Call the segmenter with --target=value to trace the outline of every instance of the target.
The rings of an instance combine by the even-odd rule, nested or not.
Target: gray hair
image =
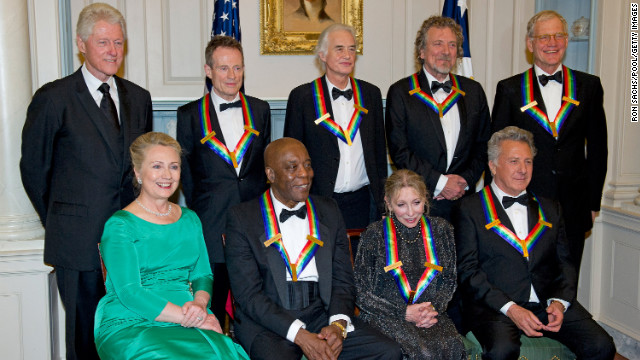
[[[119,24],[121,28],[124,37],[126,40],[126,26],[125,19],[119,11],[110,5],[103,3],[94,3],[87,6],[80,12],[75,33],[85,42],[92,33],[95,25],[99,21],[104,21],[110,24]]]
[[[422,24],[416,35],[416,38],[414,44],[414,54],[419,65],[423,66],[424,60],[420,58],[420,51],[426,47],[427,43],[427,32],[432,28],[449,28],[454,34],[456,38],[457,48],[457,58],[461,58],[464,56],[463,47],[463,34],[460,25],[455,22],[452,18],[434,15],[425,20]]]
[[[527,27],[527,38],[533,38],[534,34],[534,30],[535,24],[539,21],[544,21],[556,18],[560,20],[563,26],[563,32],[568,33],[568,26],[567,22],[564,17],[555,11],[551,10],[543,10],[534,15],[528,22]]]
[[[350,33],[355,41],[356,39],[356,34],[354,28],[351,26],[339,23],[337,23],[329,26],[323,30],[319,36],[317,44],[315,48],[316,61],[324,72],[326,69],[326,65],[320,58],[319,54],[326,55],[328,48],[329,44],[328,37],[331,33],[339,31],[346,31]]]
[[[532,133],[526,130],[521,129],[515,126],[510,126],[494,133],[491,137],[488,143],[488,160],[495,163],[499,156],[500,155],[502,142],[507,140],[523,142],[528,144],[534,157],[538,151],[535,147]]]

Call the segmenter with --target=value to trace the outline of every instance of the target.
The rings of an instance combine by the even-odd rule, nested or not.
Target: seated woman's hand
[[[184,316],[182,320],[181,325],[185,327],[199,327],[205,322],[207,317],[206,304],[203,305],[200,301],[187,301],[182,307],[182,312]]]
[[[437,317],[438,313],[429,301],[428,302],[420,303],[408,305],[406,310],[405,317],[407,321],[415,323],[419,327],[428,328],[434,325],[438,321],[436,317]]]
[[[222,334],[222,330],[219,322],[215,315],[211,314],[207,314],[202,324],[197,326],[199,328],[205,330],[211,330]]]

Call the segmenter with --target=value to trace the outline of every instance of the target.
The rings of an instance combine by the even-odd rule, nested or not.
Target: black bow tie
[[[351,100],[353,96],[353,91],[352,89],[348,89],[343,91],[335,87],[332,90],[332,96],[333,100],[334,100],[338,99],[341,95],[342,96],[346,98],[344,99]]]
[[[220,104],[220,111],[224,111],[227,109],[237,107],[241,107],[241,101],[239,100],[234,102],[228,103],[224,103]]]
[[[527,206],[528,202],[528,194],[524,194],[517,197],[504,196],[502,199],[502,203],[505,210],[512,206],[515,202],[519,203],[524,206]]]
[[[283,209],[280,214],[279,217],[279,221],[282,223],[289,219],[290,217],[295,215],[301,219],[304,219],[306,216],[306,205],[303,205],[302,207],[296,210],[290,211],[292,210]]]
[[[449,80],[443,83],[436,81],[432,81],[431,87],[431,91],[433,95],[434,93],[440,89],[443,89],[446,93],[450,93],[452,88],[452,82]]]
[[[546,86],[547,83],[551,80],[553,80],[561,84],[562,84],[563,80],[562,73],[561,71],[557,71],[555,74],[551,75],[545,75],[545,74],[538,76],[539,81],[542,86]]]

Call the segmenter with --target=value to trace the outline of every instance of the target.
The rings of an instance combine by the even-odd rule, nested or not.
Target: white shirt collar
[[[562,70],[562,62],[557,68],[556,70],[551,73],[547,73],[540,68],[539,66],[534,64],[535,74],[536,72],[536,77],[544,74],[547,75],[552,75],[556,73],[558,71]]]
[[[326,80],[329,93],[330,95],[332,92],[333,87],[337,88],[342,91],[347,91],[345,90],[351,89],[351,81],[349,81],[347,82],[347,86],[343,89],[341,89],[332,83],[331,82],[325,74],[325,80]]]
[[[97,91],[100,86],[101,86],[103,82],[95,77],[91,72],[87,69],[85,64],[82,64],[81,70],[84,79],[87,86],[91,92]],[[117,89],[112,75],[106,82],[110,87],[110,93]]]
[[[210,93],[213,105],[215,106],[216,112],[218,112],[220,104],[226,103],[233,102],[240,100],[239,93],[236,94],[235,98],[231,101],[226,100],[217,95],[213,89],[212,89]]]

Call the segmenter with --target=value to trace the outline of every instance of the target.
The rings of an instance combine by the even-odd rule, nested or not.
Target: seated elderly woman
[[[445,309],[456,287],[456,260],[453,228],[446,220],[436,217],[428,217],[428,194],[423,178],[410,170],[398,170],[389,177],[385,185],[385,204],[390,214],[383,219],[370,225],[362,235],[355,263],[355,276],[358,294],[356,301],[362,319],[399,343],[405,359],[466,359],[464,345],[453,324],[446,314]]]
[[[160,133],[148,133],[136,139],[131,146],[130,151],[135,174],[134,183],[141,193],[135,201],[113,215],[106,223],[100,248],[107,271],[106,294],[99,303],[95,317],[95,341],[101,359],[248,359],[244,351],[221,332],[218,320],[207,311],[212,285],[212,276],[200,221],[194,212],[170,202],[169,198],[178,187],[181,168],[179,144],[170,136]]]

